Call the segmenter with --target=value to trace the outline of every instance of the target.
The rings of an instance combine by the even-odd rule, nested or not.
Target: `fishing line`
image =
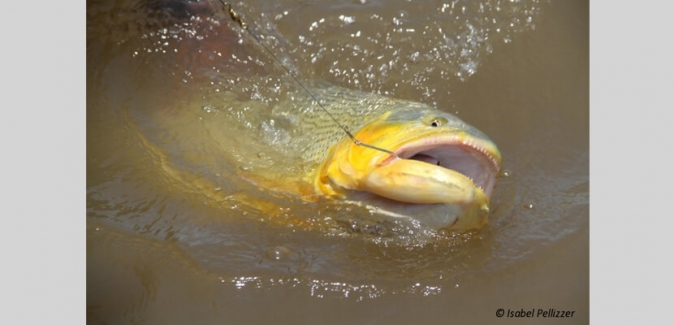
[[[347,125],[342,125],[317,99],[292,73],[271,51],[268,47],[266,47],[258,36],[248,28],[248,26],[234,10],[230,4],[220,0],[220,1],[232,20],[237,23],[240,27],[246,31],[254,38],[257,43],[263,47],[266,51],[274,60],[278,64],[288,73],[291,77],[313,100],[337,125],[337,126],[343,130],[356,145],[365,147],[384,152],[399,158],[397,154],[391,151],[368,144],[360,141],[353,136]]]

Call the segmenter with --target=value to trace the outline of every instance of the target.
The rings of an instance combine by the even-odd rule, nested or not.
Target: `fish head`
[[[335,144],[317,170],[314,180],[316,192],[327,195],[346,195],[352,192],[366,192],[385,199],[388,206],[397,205],[403,210],[419,212],[419,205],[433,205],[435,211],[444,206],[450,215],[444,214],[428,217],[428,223],[439,229],[458,230],[480,229],[486,224],[489,214],[489,201],[502,165],[501,155],[493,141],[483,133],[452,114],[439,111],[430,107],[409,105],[407,107],[389,111],[370,121],[352,134],[359,143],[347,137]],[[420,219],[424,216],[411,216]]]

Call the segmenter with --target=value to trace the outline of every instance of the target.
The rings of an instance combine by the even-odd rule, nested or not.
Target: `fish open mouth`
[[[487,148],[488,144],[483,144],[481,140],[476,140],[464,139],[457,136],[450,137],[435,137],[423,139],[404,144],[394,152],[399,158],[420,161],[443,168],[450,169],[462,174],[469,178],[477,187],[481,188],[485,194],[489,199],[495,185],[497,175],[500,171],[500,157]],[[383,162],[386,163],[397,158],[392,156]]]

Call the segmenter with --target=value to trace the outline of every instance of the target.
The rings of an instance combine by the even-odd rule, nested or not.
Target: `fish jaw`
[[[360,140],[395,153],[395,155],[354,144],[349,138],[333,146],[328,157],[323,163],[315,180],[315,188],[320,194],[335,195],[344,195],[350,191],[358,191],[367,192],[400,204],[399,211],[405,211],[409,205],[445,205],[449,213],[456,214],[456,218],[446,218],[448,224],[436,224],[437,229],[459,230],[480,229],[486,224],[489,214],[489,200],[501,167],[501,155],[493,142],[480,133],[474,133],[463,130],[438,130],[428,131],[399,125],[373,128],[374,123],[360,130],[355,136]],[[424,216],[409,216],[421,220]]]
[[[466,187],[472,186],[480,188],[487,198],[491,197],[499,173],[501,169],[501,155],[494,143],[490,140],[473,136],[465,132],[453,132],[428,135],[418,137],[403,143],[395,149],[396,156],[387,157],[373,165],[373,169],[377,169],[392,163],[400,163],[396,160],[405,160],[423,162],[433,167],[422,166],[432,169],[433,173],[426,172],[427,177],[432,178],[436,175],[442,177],[436,180],[449,184],[448,180],[453,180]],[[405,168],[404,164],[401,169]]]
[[[463,206],[475,204],[488,206],[489,200],[482,189],[478,187],[466,176],[454,170],[440,167],[418,160],[396,158],[387,164],[373,169],[360,180],[360,190],[370,192],[394,200],[407,203],[422,204],[448,203]]]
[[[471,179],[464,175],[451,169],[441,168],[422,161],[397,158],[387,165],[373,169],[361,182],[361,190],[403,203],[422,204],[442,204],[451,205],[454,211],[460,211],[451,225],[442,225],[442,228],[466,230],[471,229],[480,229],[487,223],[489,214],[489,199],[481,188],[475,185]]]

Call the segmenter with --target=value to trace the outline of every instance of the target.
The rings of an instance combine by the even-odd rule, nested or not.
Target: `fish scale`
[[[350,132],[354,134],[365,125],[381,116],[382,114],[399,109],[408,109],[416,107],[420,109],[429,107],[423,104],[390,98],[379,95],[341,88],[326,84],[319,84],[309,88],[313,96],[320,101],[322,108],[314,103],[308,95],[301,95],[294,106],[298,113],[275,111],[276,114],[293,115],[294,126],[299,134],[295,140],[298,147],[304,148],[301,155],[304,160],[314,162],[320,162],[324,160],[332,145],[348,137],[345,131],[328,115],[327,111],[342,125],[348,126]]]

